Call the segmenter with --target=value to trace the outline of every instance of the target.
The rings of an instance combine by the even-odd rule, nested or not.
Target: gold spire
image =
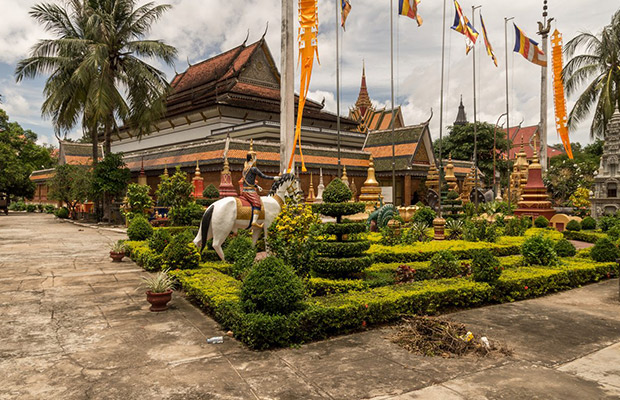
[[[227,157],[227,155],[224,159],[224,164],[222,172],[222,174],[230,174],[229,163]]]
[[[167,177],[169,176],[168,170],[167,168],[167,164],[165,164],[164,171],[163,175]]]
[[[252,155],[252,159],[253,158],[256,156],[256,153],[253,148],[253,139],[251,139],[250,142],[250,148],[248,154]]]
[[[311,171],[310,178],[309,189],[307,198],[306,199],[306,203],[313,203],[315,200],[315,196],[313,184],[313,175]]]
[[[343,170],[341,179],[347,186],[348,188],[349,184],[349,183],[346,171],[346,165],[343,165]]]
[[[363,185],[365,187],[375,187],[380,185],[376,179],[373,156],[371,154],[369,160],[369,165],[368,169],[367,178]]]
[[[195,176],[198,177],[200,177],[201,174],[199,166],[199,162],[197,159],[196,161]]]

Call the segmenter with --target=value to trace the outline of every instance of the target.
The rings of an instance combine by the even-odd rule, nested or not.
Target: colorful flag
[[[422,17],[418,14],[417,9],[417,5],[422,0],[399,0],[399,14],[413,19],[417,21],[418,26],[421,26],[423,22]]]
[[[529,61],[538,65],[545,67],[547,66],[546,56],[543,51],[538,48],[538,43],[528,38],[522,30],[521,30],[513,23],[515,30],[515,43],[514,52],[518,52],[525,58]]]
[[[562,50],[562,35],[556,28],[551,37],[552,49],[552,64],[553,76],[554,98],[556,122],[556,129],[563,143],[566,153],[571,160],[573,156],[567,124],[566,107],[565,101],[564,86],[562,76],[563,63]]]
[[[350,13],[351,7],[349,0],[341,0],[341,25],[344,31],[345,29],[345,23],[349,13]]]
[[[466,43],[466,55],[474,46],[476,41],[479,34],[473,27],[470,23],[468,19],[464,15],[460,6],[456,0],[454,0],[454,3],[456,11],[454,22],[451,28],[452,29],[464,35]]]
[[[483,36],[487,53],[492,59],[496,67],[498,66],[497,60],[494,54],[493,49],[488,38],[487,33],[482,15],[480,12],[480,18],[482,29]]]

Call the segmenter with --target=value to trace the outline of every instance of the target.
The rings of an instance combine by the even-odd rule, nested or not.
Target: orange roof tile
[[[373,158],[377,158],[392,157],[392,145],[385,145],[387,146],[369,147],[366,150],[370,152],[373,156]],[[412,156],[414,153],[418,143],[405,143],[403,144],[395,145],[395,156]]]

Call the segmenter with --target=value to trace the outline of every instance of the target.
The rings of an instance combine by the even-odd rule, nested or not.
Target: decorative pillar
[[[361,194],[358,201],[366,203],[366,211],[370,211],[374,210],[375,206],[379,204],[381,192],[378,181],[376,180],[375,173],[374,163],[372,155],[371,155],[369,160],[369,164],[367,178],[363,185],[361,189]]]
[[[138,184],[143,185],[147,185],[147,177],[144,168],[144,161],[142,156],[141,163],[141,169],[138,178]]]
[[[310,204],[315,202],[316,199],[315,196],[313,184],[313,175],[311,171],[310,175],[309,192],[305,202]]]
[[[352,193],[352,202],[356,202],[357,200],[358,191],[356,186],[355,183],[354,178],[352,178],[350,189]]]
[[[192,180],[194,187],[194,197],[197,198],[202,198],[203,196],[204,184],[204,180],[201,176],[201,173],[199,167],[199,163],[197,159],[196,162],[195,176]]]
[[[349,183],[346,170],[346,165],[343,165],[343,170],[341,179],[347,186],[348,187],[350,186]]]
[[[403,177],[404,181],[404,206],[410,206],[411,204],[412,190],[411,181],[411,177],[410,175],[406,175]]]
[[[320,203],[322,203],[323,199],[323,192],[325,188],[325,186],[323,180],[322,168],[320,168],[320,174],[319,183],[317,187],[317,193],[316,197],[315,202]]]
[[[224,164],[223,169],[221,173],[221,178],[218,190],[220,194],[220,198],[229,197],[237,197],[238,195],[236,190],[232,182],[232,178],[227,157],[224,157]]]

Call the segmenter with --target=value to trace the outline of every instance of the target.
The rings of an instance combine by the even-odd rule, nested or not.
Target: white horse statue
[[[225,197],[215,202],[207,208],[202,218],[198,233],[193,242],[202,252],[208,240],[213,238],[212,246],[222,261],[226,260],[221,246],[231,232],[236,233],[238,229],[246,229],[251,226],[252,214],[251,207],[242,205],[241,200],[236,197]],[[287,173],[282,175],[278,180],[274,182],[268,196],[261,196],[262,208],[259,218],[258,223],[262,223],[265,237],[267,237],[268,228],[279,214],[286,198],[298,195],[297,180],[294,174]],[[252,239],[254,246],[260,235],[261,229],[252,226]]]

